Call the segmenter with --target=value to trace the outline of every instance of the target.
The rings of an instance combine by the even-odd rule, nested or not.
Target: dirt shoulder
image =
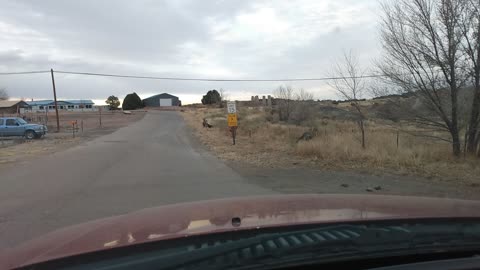
[[[286,138],[298,136],[299,131],[294,127],[285,132],[285,143],[280,143],[259,132],[251,135],[245,132],[237,137],[237,144],[233,147],[231,137],[226,127],[218,127],[224,119],[215,120],[215,116],[205,110],[193,109],[182,113],[193,134],[204,147],[224,161],[233,169],[251,183],[283,193],[350,193],[383,194],[444,197],[471,199],[480,199],[480,188],[474,175],[464,181],[456,179],[436,177],[434,174],[429,176],[415,175],[415,171],[410,172],[402,171],[390,171],[386,169],[370,168],[347,162],[341,164],[334,162],[309,158],[297,154],[295,146],[289,143]],[[207,114],[210,120],[217,128],[203,128],[201,119]]]
[[[260,167],[240,161],[227,161],[228,165],[243,177],[250,183],[282,193],[293,194],[309,193],[344,194],[374,194],[433,197],[480,200],[480,189],[477,187],[468,186],[463,186],[445,182],[432,184],[432,180],[418,177],[404,176],[383,173],[376,175],[351,171],[330,171],[308,168],[270,168]]]
[[[118,129],[140,120],[144,117],[146,111],[136,111],[129,115],[126,115],[119,111],[117,112],[105,113],[102,116],[102,126],[99,125],[96,115],[89,113],[66,113],[60,116],[61,122],[61,131],[57,133],[52,131],[40,139],[29,141],[19,137],[5,138],[0,138],[0,170],[9,166],[13,166],[19,162],[23,162],[64,150],[101,136],[112,133]],[[74,137],[73,131],[69,126],[70,122],[76,120],[77,122],[84,121],[84,126],[83,133],[79,127]],[[49,126],[50,131],[56,130]]]

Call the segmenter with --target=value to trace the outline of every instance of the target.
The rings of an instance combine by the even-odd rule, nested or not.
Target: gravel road
[[[8,247],[55,229],[103,217],[121,214],[149,207],[173,203],[226,197],[254,195],[274,193],[270,190],[246,182],[241,176],[216,158],[195,145],[181,116],[177,112],[151,111],[141,120],[115,132],[81,144],[70,149],[16,164],[0,171],[0,247]]]

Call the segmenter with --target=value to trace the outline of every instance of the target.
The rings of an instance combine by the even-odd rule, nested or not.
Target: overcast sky
[[[378,2],[374,0],[291,0],[287,1],[231,0],[174,0],[170,1],[146,0],[76,1],[0,0],[0,72],[6,72],[55,69],[59,70],[151,76],[163,76],[232,79],[258,79],[322,77],[327,75],[332,61],[341,55],[343,50],[353,49],[366,68],[379,53],[378,30]],[[223,88],[232,99],[247,99],[254,94],[263,95],[270,94],[281,82],[192,82],[128,79],[56,74],[57,89],[59,98],[105,100],[111,93],[122,98],[128,93],[135,91],[143,98],[156,94],[166,92],[179,96],[184,103],[199,102],[206,90]],[[48,74],[0,76],[0,88],[6,88],[11,97],[30,99],[52,98],[50,78]],[[323,82],[296,82],[289,85],[313,91],[315,99],[338,98]]]

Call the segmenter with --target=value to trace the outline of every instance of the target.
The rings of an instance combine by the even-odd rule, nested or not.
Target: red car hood
[[[314,223],[329,223],[374,220],[454,217],[480,217],[480,201],[469,201],[442,199],[371,195],[282,195],[278,196],[268,196],[225,199],[178,204],[146,209],[128,214],[94,221],[62,229],[25,243],[0,255],[0,269],[8,269],[68,256],[135,244],[194,235],[236,230],[242,230],[263,227],[284,226]],[[241,218],[241,226],[232,226],[232,220],[235,216]]]

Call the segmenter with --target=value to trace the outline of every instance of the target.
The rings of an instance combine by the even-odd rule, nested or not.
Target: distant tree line
[[[120,107],[124,110],[133,110],[138,109],[146,107],[145,106],[141,98],[134,92],[133,93],[127,94],[125,98],[123,100],[122,107]],[[118,97],[113,95],[110,95],[105,102],[109,107],[110,110],[117,110],[120,105],[120,101]]]

